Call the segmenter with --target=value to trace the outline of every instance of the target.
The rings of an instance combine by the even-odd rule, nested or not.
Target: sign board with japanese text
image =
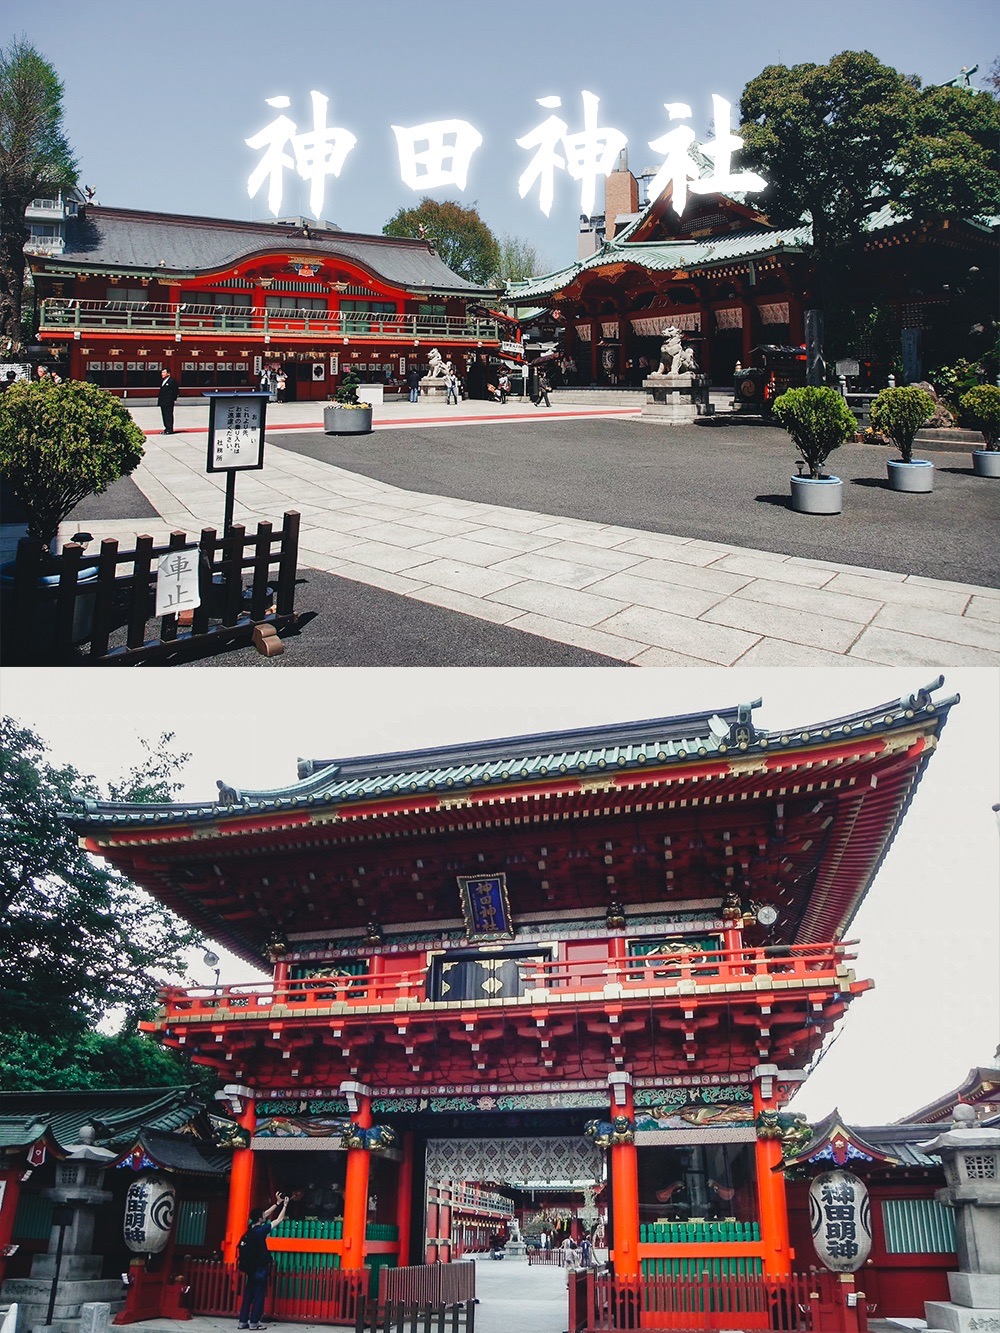
[[[872,1246],[869,1193],[863,1181],[851,1172],[836,1170],[822,1173],[812,1181],[809,1192],[810,1226],[817,1255],[826,1267],[835,1272],[855,1272],[864,1265]]]
[[[185,549],[170,551],[158,560],[155,589],[155,616],[160,617],[198,608],[200,604],[199,575],[199,551],[197,546]]]
[[[205,395],[209,400],[209,419],[207,465],[207,472],[229,472],[263,469],[263,458],[266,403],[270,397],[267,392],[243,392],[236,393],[209,393]]]
[[[473,941],[492,939],[499,937],[510,938],[514,937],[505,873],[500,873],[474,877],[458,876],[462,910],[468,938]]]

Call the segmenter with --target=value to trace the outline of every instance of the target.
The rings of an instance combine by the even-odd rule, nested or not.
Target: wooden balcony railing
[[[270,308],[48,298],[41,303],[39,328],[41,333],[56,333],[68,330],[91,333],[133,332],[178,335],[225,334],[260,337],[349,339],[353,337],[388,341],[406,339],[477,342],[500,340],[499,322],[489,318],[352,311],[305,311],[292,308]]]
[[[855,959],[852,941],[733,950],[668,952],[601,962],[557,961],[524,963],[521,993],[502,998],[504,1006],[534,1005],[551,1001],[595,1001],[770,989],[790,990],[839,988],[854,977],[847,964]],[[167,1024],[227,1019],[266,1020],[272,1018],[314,1017],[324,1013],[378,1008],[392,1010],[431,1009],[443,1011],[497,1006],[497,999],[432,1000],[431,968],[423,967],[388,974],[372,971],[356,975],[330,974],[276,984],[268,982],[194,988],[166,987],[160,992],[164,1008],[159,1021]]]

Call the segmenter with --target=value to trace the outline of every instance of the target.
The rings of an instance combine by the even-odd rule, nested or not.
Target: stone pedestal
[[[925,1302],[925,1317],[929,1328],[957,1333],[1000,1333],[1000,1130],[978,1126],[973,1108],[960,1103],[955,1109],[952,1129],[921,1148],[941,1156],[947,1185],[935,1195],[938,1201],[954,1209],[959,1272],[948,1274],[950,1302]]]
[[[446,402],[447,387],[445,377],[425,377],[420,380],[420,393],[421,399],[425,399],[431,402],[443,404]]]
[[[642,408],[642,417],[666,424],[689,424],[695,421],[699,414],[697,401],[695,396],[696,376],[690,373],[682,373],[675,375],[652,374],[641,382],[647,393],[647,398]]]
[[[526,1244],[521,1238],[508,1240],[504,1246],[504,1254],[506,1259],[526,1259]]]

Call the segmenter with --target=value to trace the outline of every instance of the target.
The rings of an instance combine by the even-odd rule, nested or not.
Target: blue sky
[[[532,156],[514,143],[551,114],[536,99],[556,95],[571,132],[581,128],[583,89],[601,97],[599,123],[627,134],[633,171],[660,163],[647,144],[669,128],[664,102],[687,102],[699,142],[709,138],[712,92],[737,104],[745,83],[769,63],[824,62],[843,49],[868,49],[885,62],[930,83],[951,79],[964,64],[986,71],[1000,50],[995,0],[842,0],[830,5],[723,0],[686,6],[641,0],[618,6],[605,0],[510,0],[502,7],[423,0],[320,0],[308,7],[249,0],[174,0],[169,6],[142,0],[16,0],[6,6],[7,36],[23,34],[51,60],[65,82],[66,127],[81,164],[81,182],[94,186],[102,204],[237,218],[266,217],[264,191],[251,201],[245,186],[260,156],[244,143],[278,114],[265,99],[289,96],[288,114],[301,131],[311,125],[310,90],[329,96],[329,123],[349,129],[358,139],[338,178],[328,178],[324,215],[348,230],[378,232],[391,214],[421,197],[401,181],[393,124],[408,126],[448,118],[465,118],[483,135],[464,194],[445,186],[429,193],[477,205],[490,227],[531,240],[550,269],[575,260],[581,185],[559,171],[550,217],[539,211],[537,186],[521,201],[516,182]],[[308,184],[287,173],[283,212],[308,214]]]

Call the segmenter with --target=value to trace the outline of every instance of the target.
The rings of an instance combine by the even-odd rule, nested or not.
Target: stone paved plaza
[[[785,502],[794,449],[781,431],[737,422],[709,429],[653,427],[628,410],[558,409],[550,411],[512,402],[501,408],[469,401],[448,409],[394,402],[376,410],[376,432],[352,440],[321,435],[319,402],[271,406],[264,471],[238,475],[236,518],[249,525],[294,507],[302,514],[300,568],[325,572],[383,596],[378,605],[440,612],[594,654],[594,662],[652,666],[1000,665],[1000,597],[995,524],[1000,488],[972,477],[968,452],[916,451],[937,462],[938,484],[933,496],[900,496],[883,489],[885,450],[848,444],[830,462],[848,484],[843,517],[819,518],[791,514]],[[132,479],[82,507],[63,528],[119,537],[221,526],[224,480],[205,473],[205,405],[181,403],[174,437],[160,436],[155,406],[132,409],[148,436],[147,455]],[[309,625],[275,664],[342,664],[309,651]],[[517,637],[507,636],[504,665],[518,665]],[[379,635],[374,625],[366,664],[379,665]],[[296,606],[309,610],[308,587]]]

